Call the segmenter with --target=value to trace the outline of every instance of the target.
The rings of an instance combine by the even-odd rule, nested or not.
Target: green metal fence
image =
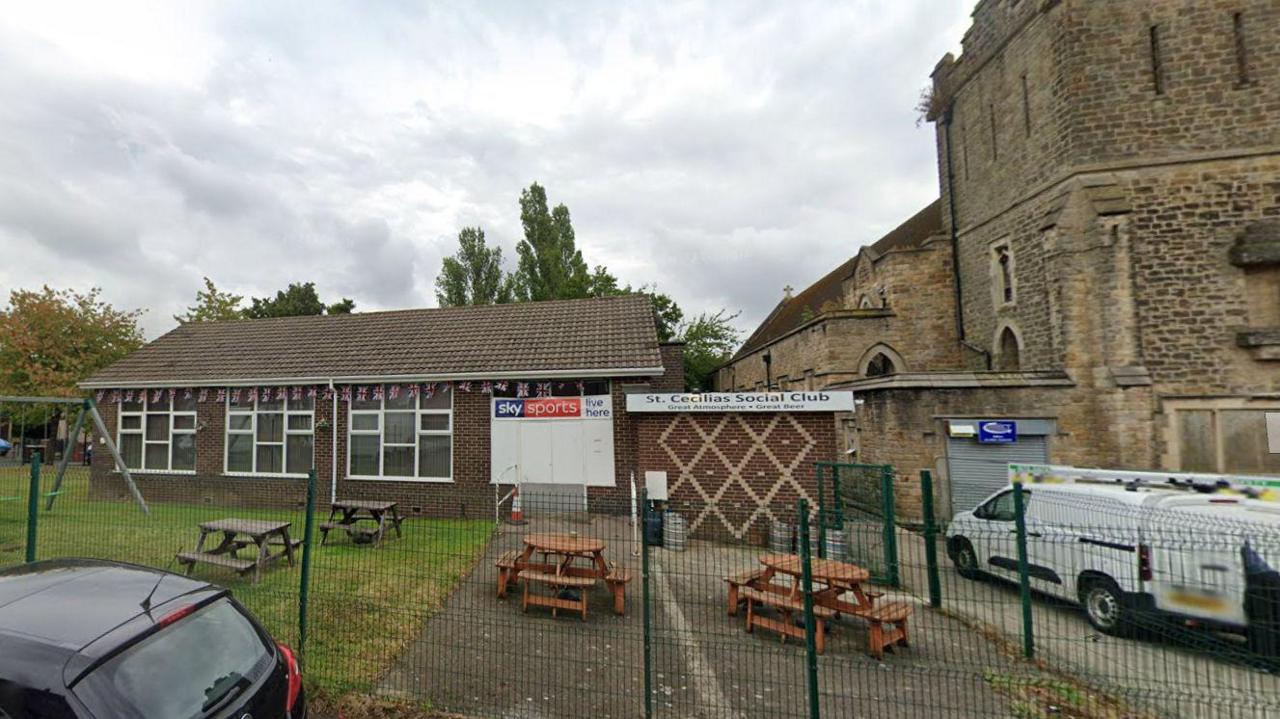
[[[1113,533],[1124,512],[1055,505],[1040,487],[1017,488],[986,524],[943,523],[933,516],[933,476],[921,471],[922,517],[908,528],[896,520],[892,467],[820,463],[810,497],[778,496],[768,507],[797,530],[793,550],[774,552],[760,523],[735,536],[693,524],[693,518],[740,510],[728,500],[681,499],[663,510],[638,497],[636,522],[617,511],[568,513],[525,503],[526,524],[494,523],[491,506],[476,508],[472,519],[431,516],[428,507],[404,506],[400,529],[372,542],[367,532],[344,530],[317,478],[284,478],[268,496],[241,497],[210,481],[197,496],[174,494],[186,479],[137,477],[152,510],[144,515],[109,470],[71,463],[52,509],[39,500],[52,492],[58,457],[0,463],[0,567],[62,557],[87,555],[185,571],[175,557],[195,548],[202,524],[230,517],[286,524],[301,541],[292,564],[282,556],[256,580],[219,565],[197,564],[191,575],[229,587],[278,637],[300,650],[310,694],[325,712],[347,716],[428,716],[439,710],[474,716],[1082,717],[1262,717],[1280,714],[1279,611],[1274,537],[1217,516],[1192,525],[1153,523],[1132,550]],[[1083,594],[1096,600],[1092,621],[1087,606],[1052,595],[1053,554],[1116,552],[1138,573],[1146,561],[1153,575],[1193,599],[1218,597],[1214,566],[1241,571],[1238,592],[1223,603],[1246,627],[1200,621],[1194,627],[1122,593],[1115,627],[1096,624],[1112,584],[1086,571]],[[588,559],[596,545],[613,582],[555,584],[557,571],[596,565],[531,548],[549,533],[580,542]],[[1044,512],[1071,512],[1070,533],[1049,536]],[[525,591],[573,609],[525,604]],[[898,616],[906,619],[906,642],[892,638]],[[844,543],[826,542],[843,528]],[[503,571],[524,575],[504,584]],[[890,639],[880,653],[875,637]]]

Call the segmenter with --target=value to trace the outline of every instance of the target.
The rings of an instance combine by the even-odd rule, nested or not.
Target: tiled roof
[[[247,381],[395,377],[428,379],[455,376],[507,376],[578,371],[594,375],[609,370],[624,374],[662,373],[653,307],[646,295],[629,296],[498,305],[195,323],[181,325],[83,382],[84,387],[111,387],[150,383],[211,383],[221,381]]]
[[[750,336],[735,355],[734,359],[744,356],[801,325],[806,321],[806,316],[815,316],[825,311],[828,302],[842,303],[842,282],[852,275],[859,255],[855,255],[790,299],[782,300]],[[863,249],[874,257],[893,251],[917,247],[942,229],[940,200],[936,200],[871,245]]]

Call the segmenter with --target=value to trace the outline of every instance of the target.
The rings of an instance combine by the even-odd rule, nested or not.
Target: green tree
[[[181,315],[174,315],[174,319],[181,324],[192,322],[239,319],[243,317],[243,311],[240,306],[243,296],[219,290],[208,276],[203,278],[205,289],[196,291],[196,304],[187,308],[187,312]]]
[[[291,283],[286,290],[278,291],[274,297],[252,298],[250,306],[243,311],[244,317],[253,319],[294,316],[332,314],[348,314],[353,311],[355,304],[353,300],[346,298],[327,306],[321,301],[316,291],[314,281],[304,283]]]
[[[651,288],[646,292],[652,301],[655,313],[659,341],[666,342],[675,339],[680,329],[680,325],[684,313],[671,297],[665,294],[657,292],[655,288]]]
[[[502,250],[500,246],[487,247],[483,230],[477,227],[462,228],[458,235],[458,250],[453,256],[444,258],[440,274],[436,277],[436,295],[438,304],[443,307],[510,303],[513,299],[513,280],[511,275],[502,271]]]
[[[568,208],[562,204],[549,211],[545,189],[536,182],[521,193],[520,202],[524,238],[517,246],[518,263],[515,275],[515,296],[522,301],[583,298],[590,295],[592,278],[581,252],[576,248],[575,237]]]
[[[100,299],[100,288],[91,288],[88,293],[53,289],[45,285],[40,291],[14,290],[10,294],[8,307],[0,312],[0,395],[75,396],[82,394],[75,384],[137,349],[143,344],[143,336],[136,323],[142,310],[121,311]]]
[[[690,391],[711,390],[713,376],[716,370],[730,358],[739,341],[739,332],[732,324],[739,313],[729,314],[723,309],[715,313],[701,313],[692,320],[681,326],[679,338],[686,343],[684,352],[686,389]]]

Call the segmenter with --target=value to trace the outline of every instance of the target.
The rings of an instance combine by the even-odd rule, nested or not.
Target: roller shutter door
[[[948,467],[951,492],[952,514],[973,509],[984,499],[996,491],[1008,485],[1008,463],[1048,463],[1047,437],[1021,434],[1016,442],[1008,444],[979,444],[976,439],[948,437],[947,442]]]

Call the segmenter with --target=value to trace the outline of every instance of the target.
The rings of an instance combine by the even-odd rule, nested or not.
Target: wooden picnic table
[[[294,563],[294,550],[301,545],[301,540],[291,539],[289,534],[290,522],[284,521],[227,518],[199,523],[200,536],[195,550],[191,552],[181,552],[176,555],[177,562],[186,566],[186,572],[189,576],[198,562],[231,568],[243,576],[252,572],[252,580],[255,584],[260,578],[262,567],[282,557],[286,557],[291,567]],[[205,545],[211,534],[222,534],[220,542],[215,548],[205,551]],[[253,546],[257,553],[252,559],[238,557],[238,551]],[[280,551],[271,551],[278,546]]]
[[[398,538],[402,536],[401,524],[403,520],[398,511],[398,503],[393,501],[337,500],[332,502],[328,520],[319,525],[322,535],[321,545],[325,544],[329,531],[336,529],[344,530],[354,540],[358,536],[371,538],[374,546],[378,546],[389,529],[394,529]],[[374,526],[366,526],[360,522],[372,522]]]
[[[621,615],[625,613],[625,586],[631,577],[625,568],[610,564],[604,557],[605,542],[595,538],[560,534],[531,534],[523,537],[524,550],[504,553],[498,560],[498,597],[504,597],[509,584],[519,580],[524,580],[522,607],[526,612],[530,605],[551,607],[554,615],[559,608],[580,611],[584,620],[587,612],[585,590],[594,586],[597,581],[604,581],[613,595],[615,613]],[[545,584],[559,590],[572,589],[581,592],[578,599],[532,594],[529,587],[533,583]],[[532,560],[535,553],[543,555],[541,561]]]
[[[829,608],[839,613],[854,614],[870,609],[873,605],[873,597],[869,597],[861,585],[870,580],[870,573],[865,569],[856,565],[826,558],[810,558],[810,570],[815,605]],[[756,588],[774,592],[788,594],[793,598],[800,598],[803,571],[801,558],[794,554],[765,554],[758,559],[765,568]],[[778,574],[789,575],[792,579],[789,586],[778,585],[771,580]],[[856,604],[843,601],[841,596],[850,591],[856,599]]]

